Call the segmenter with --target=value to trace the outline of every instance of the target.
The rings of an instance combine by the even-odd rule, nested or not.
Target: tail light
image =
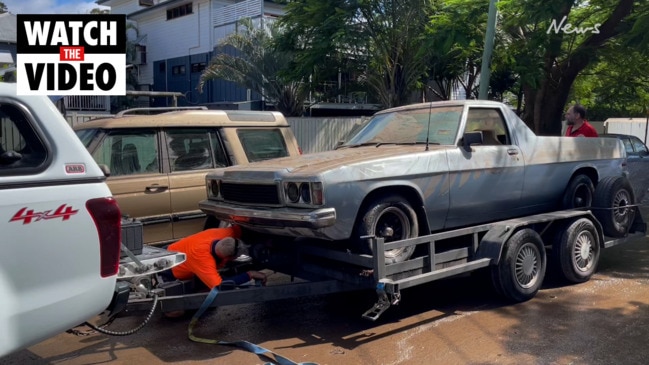
[[[118,273],[121,248],[121,213],[116,201],[112,198],[97,198],[86,201],[86,207],[94,221],[97,230],[100,246],[100,271],[101,277],[108,277],[116,275]]]
[[[298,150],[300,155],[304,154],[303,153],[303,151],[301,147],[299,146],[298,145]]]

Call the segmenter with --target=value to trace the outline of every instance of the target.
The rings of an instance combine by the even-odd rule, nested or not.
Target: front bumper
[[[199,208],[207,214],[211,215],[218,219],[247,226],[271,227],[276,228],[303,228],[316,230],[333,226],[336,221],[336,213],[335,208],[324,208],[312,210],[308,210],[289,208],[257,208],[236,206],[221,202],[205,200],[199,203]]]

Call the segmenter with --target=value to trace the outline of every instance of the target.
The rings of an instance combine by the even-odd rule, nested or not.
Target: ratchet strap
[[[217,287],[214,287],[205,299],[198,311],[193,315],[188,328],[188,335],[189,339],[195,342],[210,344],[215,344],[225,346],[237,347],[253,353],[261,357],[264,357],[270,359],[275,362],[268,362],[264,365],[317,365],[316,363],[306,362],[297,363],[289,359],[260,346],[246,341],[230,341],[232,342],[197,337],[193,335],[193,330],[199,319],[210,306],[215,299],[219,291]]]

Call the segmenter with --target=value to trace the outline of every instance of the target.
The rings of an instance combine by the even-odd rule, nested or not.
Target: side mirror
[[[107,177],[109,177],[111,173],[110,174],[110,169],[107,165],[103,164],[100,164],[98,165],[100,169],[104,174]]]
[[[482,144],[483,142],[483,137],[482,133],[478,131],[479,132],[468,132],[464,134],[462,141],[463,147],[467,152],[471,152],[471,145],[474,144]]]

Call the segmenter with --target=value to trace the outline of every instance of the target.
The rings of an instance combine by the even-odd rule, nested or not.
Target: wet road
[[[500,300],[483,281],[468,277],[442,281],[403,291],[402,304],[389,309],[376,323],[361,319],[360,315],[370,307],[375,297],[372,292],[312,297],[250,305],[222,307],[204,316],[196,330],[196,335],[230,341],[243,339],[263,346],[297,362],[311,361],[320,364],[630,364],[645,364],[649,358],[649,238],[641,238],[632,243],[603,250],[598,272],[587,284],[563,285],[549,277],[536,297],[528,302],[513,305]],[[266,360],[244,351],[221,346],[191,342],[187,337],[188,318],[171,320],[156,314],[148,325],[134,335],[123,337],[112,337],[95,333],[82,337],[64,333],[1,360],[0,364],[159,364],[163,363],[192,364],[263,364]],[[135,327],[143,317],[130,316],[117,319],[109,329],[121,332]]]

